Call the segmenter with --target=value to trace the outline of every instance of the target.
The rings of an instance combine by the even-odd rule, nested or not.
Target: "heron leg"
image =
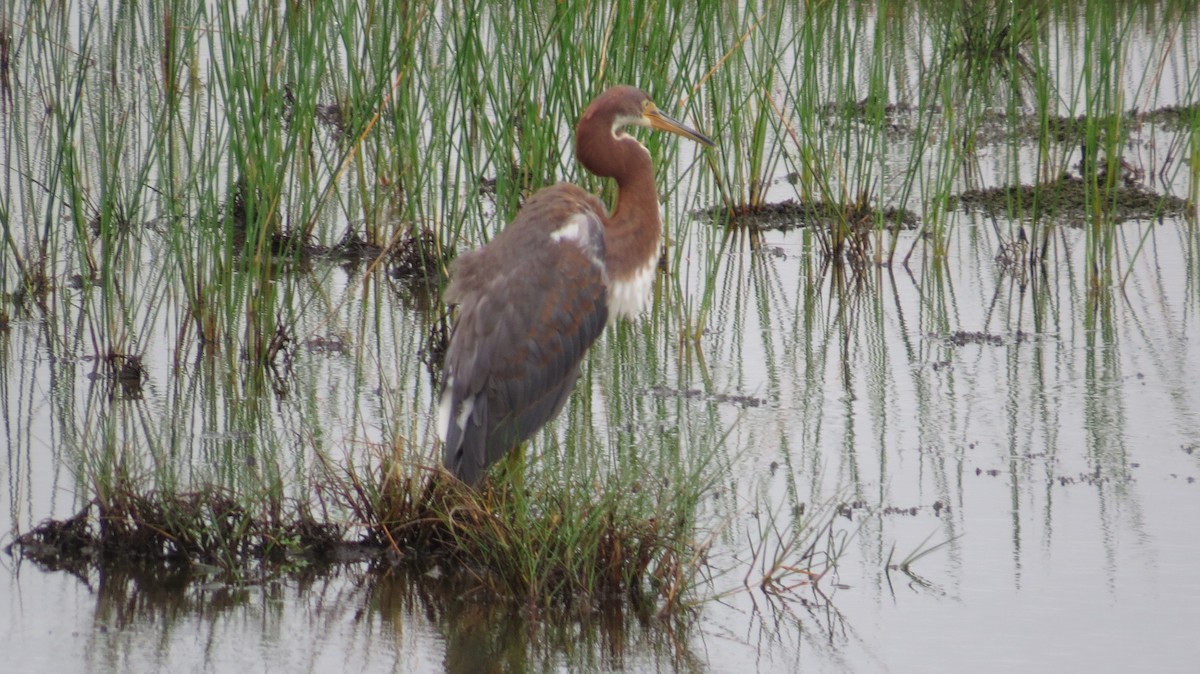
[[[525,494],[525,458],[527,441],[523,441],[514,446],[501,460],[496,480],[501,483],[510,485],[514,495],[520,496]]]

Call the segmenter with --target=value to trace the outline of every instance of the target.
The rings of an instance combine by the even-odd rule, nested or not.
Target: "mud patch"
[[[1109,484],[1125,484],[1133,482],[1133,476],[1128,474],[1118,475],[1104,475],[1098,466],[1094,471],[1087,473],[1080,473],[1076,475],[1059,475],[1052,478],[1052,481],[1060,486],[1080,485],[1095,486]]]
[[[293,564],[297,561],[331,561],[337,559],[339,549],[356,545],[344,539],[340,527],[318,521],[299,509],[287,516],[251,515],[245,507],[217,490],[169,496],[154,494],[128,494],[104,504],[95,499],[68,520],[48,520],[16,539],[5,552],[19,551],[24,557],[50,569],[77,571],[99,563],[161,562],[188,565],[201,564],[216,567],[234,574],[249,567]]]
[[[336,245],[327,248],[313,247],[309,250],[313,254],[341,261],[347,266],[356,266],[361,263],[372,263],[379,261],[385,265],[390,277],[398,280],[435,282],[440,280],[449,261],[449,256],[441,246],[432,230],[423,227],[415,232],[410,230],[398,231],[387,245],[383,246],[368,240],[356,231],[347,230]]]
[[[359,233],[348,228],[336,245],[318,251],[319,254],[345,261],[360,261],[376,259],[383,255],[384,250],[382,246],[370,242]]]
[[[1186,200],[1170,195],[1160,195],[1138,184],[1132,184],[1122,181],[1112,187],[1091,187],[1080,177],[1065,176],[1056,180],[1037,184],[990,188],[982,190],[967,190],[958,196],[958,205],[966,212],[1006,218],[1055,219],[1070,225],[1080,226],[1089,221],[1096,209],[1117,223],[1133,220],[1149,220],[1170,217],[1182,217],[1189,211]],[[1104,183],[1103,175],[1098,182]]]
[[[834,509],[836,515],[854,521],[856,514],[860,517],[873,515],[882,516],[893,516],[914,517],[923,513],[932,514],[937,517],[951,513],[950,505],[940,500],[936,500],[928,506],[918,505],[901,506],[890,504],[874,507],[861,500],[837,503]]]
[[[974,128],[970,129],[970,144],[976,146],[1039,141],[1045,135],[1046,139],[1065,144],[1077,144],[1086,140],[1089,123],[1100,131],[1101,140],[1105,129],[1113,127],[1115,120],[1110,116],[1089,119],[1086,115],[1074,116],[1048,115],[1044,121],[1040,114],[1009,114],[997,111],[988,111],[980,115]],[[879,119],[887,136],[894,140],[912,140],[922,137],[931,129],[945,125],[941,106],[919,107],[904,103],[885,104],[876,110],[865,100],[846,104],[828,104],[821,110],[825,118],[834,129],[846,124],[869,125],[874,117]],[[1166,106],[1149,110],[1132,109],[1122,114],[1120,126],[1133,130],[1147,123],[1169,130],[1181,130],[1189,128],[1200,113],[1200,104]]]
[[[421,228],[418,232],[409,234],[403,238],[392,248],[389,259],[389,274],[397,279],[432,281],[440,278],[450,261],[441,248],[433,231],[427,228]]]
[[[721,205],[699,211],[695,215],[701,219],[730,226],[761,230],[774,230],[784,232],[804,227],[817,227],[825,229],[845,224],[858,228],[874,229],[875,224],[882,221],[886,227],[893,229],[915,229],[919,221],[915,213],[906,209],[893,207],[882,209],[863,203],[839,203],[816,200],[802,202],[787,200],[782,202],[755,206],[738,206],[731,209]]]
[[[1039,115],[1029,114],[1009,115],[1003,112],[988,111],[982,115],[977,126],[972,132],[970,140],[974,146],[1029,142],[1036,142],[1043,136],[1043,120]],[[1086,139],[1089,120],[1086,116],[1069,117],[1065,116],[1050,115],[1044,120],[1045,136],[1052,141],[1069,145],[1077,145]],[[1097,120],[1096,124],[1105,129],[1105,120]]]
[[[645,395],[650,395],[658,397],[691,399],[722,404],[733,404],[744,408],[762,406],[768,404],[766,399],[747,395],[716,393],[709,393],[696,389],[675,389],[663,386],[655,386],[642,389],[639,392]]]
[[[1191,127],[1200,116],[1200,103],[1195,103],[1188,105],[1171,105],[1140,113],[1132,111],[1136,118],[1150,123],[1158,124],[1170,129],[1186,129]]]
[[[846,105],[828,105],[823,109],[826,117],[858,124],[868,124],[873,114],[879,114],[888,137],[894,140],[913,140],[946,123],[941,117],[944,110],[939,106],[919,107],[904,103],[884,105],[878,113],[872,113],[865,101]],[[976,146],[1016,142],[1033,142],[1042,137],[1043,122],[1040,115],[1030,114],[1009,115],[1003,112],[988,111],[980,115],[974,128],[970,129],[970,142]],[[1046,137],[1062,143],[1079,143],[1086,135],[1087,117],[1048,116],[1045,122]]]
[[[1007,344],[1022,343],[1031,340],[1032,335],[1022,331],[1018,331],[1007,336],[985,332],[960,330],[950,333],[928,333],[928,338],[936,340],[942,340],[953,346],[958,347],[969,345],[992,346],[1003,346]]]
[[[11,544],[5,548],[5,552],[11,555],[16,547],[24,555],[50,570],[66,570],[76,572],[90,564],[94,560],[97,549],[95,538],[90,527],[88,514],[89,508],[85,508],[71,518],[64,520],[47,520],[32,531],[20,536]]]

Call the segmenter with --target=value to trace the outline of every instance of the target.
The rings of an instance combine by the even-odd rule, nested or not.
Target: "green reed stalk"
[[[1038,40],[1032,45],[1029,54],[1033,77],[1033,108],[1037,121],[1037,163],[1036,180],[1040,185],[1058,179],[1065,169],[1067,150],[1054,141],[1051,120],[1055,116],[1059,99],[1051,70],[1054,65],[1049,40]],[[1031,204],[1017,204],[1014,215],[1023,222],[1028,222],[1030,227],[1029,238],[1030,245],[1027,255],[1027,261],[1031,269],[1035,263],[1047,261],[1050,238],[1054,228],[1052,224],[1040,216],[1042,205],[1040,201],[1041,191],[1035,190]]]
[[[1200,68],[1196,68],[1192,72],[1188,82],[1186,99],[1193,102],[1184,118],[1182,134],[1185,138],[1184,145],[1184,152],[1189,159],[1186,163],[1187,169],[1188,198],[1192,208],[1190,223],[1194,231],[1197,229],[1197,224],[1200,220]],[[1191,41],[1197,36],[1184,31],[1180,38],[1184,44],[1185,53],[1189,53],[1198,46]]]
[[[1115,188],[1120,178],[1121,149],[1125,139],[1123,108],[1125,102],[1121,79],[1125,39],[1129,23],[1122,23],[1117,9],[1110,5],[1096,4],[1087,6],[1084,70],[1082,80],[1086,118],[1081,160],[1087,210],[1087,261],[1089,286],[1095,291],[1110,286],[1114,280],[1116,245],[1116,225],[1111,213],[1117,194]]]

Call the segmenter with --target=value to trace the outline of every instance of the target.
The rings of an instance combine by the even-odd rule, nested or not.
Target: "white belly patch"
[[[614,318],[634,319],[649,305],[652,294],[652,290],[657,271],[658,257],[654,256],[642,266],[636,269],[634,273],[628,278],[621,280],[610,279],[608,290],[608,304],[610,320]]]

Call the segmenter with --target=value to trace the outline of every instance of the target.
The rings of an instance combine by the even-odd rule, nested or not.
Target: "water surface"
[[[828,265],[809,230],[725,232],[694,212],[720,202],[702,154],[683,145],[658,162],[671,247],[652,310],[636,325],[611,328],[591,352],[579,388],[561,419],[532,442],[534,457],[581,439],[603,465],[680,451],[682,458],[715,455],[716,486],[706,499],[697,538],[710,541],[710,581],[701,584],[693,611],[666,619],[647,614],[536,616],[464,594],[437,571],[421,575],[379,559],[278,571],[233,582],[211,569],[96,567],[51,571],[18,556],[0,557],[0,648],[14,671],[682,671],[1192,671],[1200,660],[1197,517],[1200,513],[1200,237],[1193,218],[1134,219],[1114,229],[1116,279],[1098,290],[1088,289],[1088,233],[1071,221],[1041,223],[952,210],[946,219],[945,253],[937,257],[926,231],[900,233],[898,249],[914,256],[887,266]],[[117,276],[134,292],[117,297],[93,284],[70,285],[81,265],[68,233],[50,268],[55,300],[47,311],[15,311],[0,339],[4,450],[0,508],[6,543],[48,517],[68,518],[94,495],[90,479],[112,460],[151,482],[253,490],[277,482],[291,497],[320,500],[324,463],[370,465],[396,446],[433,461],[433,394],[421,353],[439,310],[433,290],[396,282],[382,270],[325,259],[281,272],[271,285],[288,290],[289,328],[298,340],[285,378],[255,381],[236,351],[205,352],[191,333],[172,217],[155,211],[136,224]],[[1196,18],[1189,15],[1177,32],[1133,21],[1122,86],[1143,110],[1194,103]],[[44,221],[72,222],[65,205],[38,206],[28,175],[51,163],[54,135],[25,115],[24,135],[5,132],[7,181],[24,186],[5,202],[17,246],[33,245]],[[1182,151],[1188,135],[1165,123],[1147,122],[1131,132],[1122,157],[1147,171],[1156,192],[1194,200]],[[1030,182],[1039,175],[1039,150],[1029,138],[1013,137],[981,144],[971,169],[953,175],[956,190]],[[880,151],[880,193],[926,215],[932,179],[903,188],[915,153],[936,170],[939,144],[923,148],[899,132]],[[126,390],[106,374],[97,349],[130,334],[147,369],[139,390]],[[1065,91],[1077,91],[1083,25],[1054,23],[1055,73]],[[472,205],[462,244],[475,243],[503,224],[498,205],[466,187],[457,188]],[[767,177],[769,202],[799,197],[789,178],[797,137],[780,128],[773,139],[788,154]],[[1052,228],[1044,264],[1006,264],[1021,229]],[[820,528],[813,559],[779,543],[797,522]],[[80,144],[99,126],[99,78],[90,81]],[[25,60],[23,105],[55,94]],[[335,206],[318,231],[326,239],[360,223]],[[785,589],[764,593],[759,584],[777,552]],[[6,251],[4,289],[10,308],[18,303],[13,257]],[[463,150],[459,176],[497,170]],[[224,110],[203,107],[190,112],[224,129]],[[351,175],[337,184],[348,204],[363,186]],[[349,513],[331,505],[326,516],[353,529]],[[1062,169],[1070,170],[1074,148],[1056,148]],[[840,120],[826,119],[823,133],[836,143]],[[577,177],[565,153],[555,177]],[[822,60],[820,90],[827,91],[833,66]],[[874,15],[855,19],[865,35],[876,28]],[[900,102],[911,93],[893,81],[887,90]],[[79,38],[78,15],[62,32]],[[449,147],[470,147],[466,129]],[[920,68],[918,46],[904,67]],[[799,69],[795,53],[777,60]],[[148,112],[134,127],[154,128]],[[691,340],[698,315],[706,329]]]

